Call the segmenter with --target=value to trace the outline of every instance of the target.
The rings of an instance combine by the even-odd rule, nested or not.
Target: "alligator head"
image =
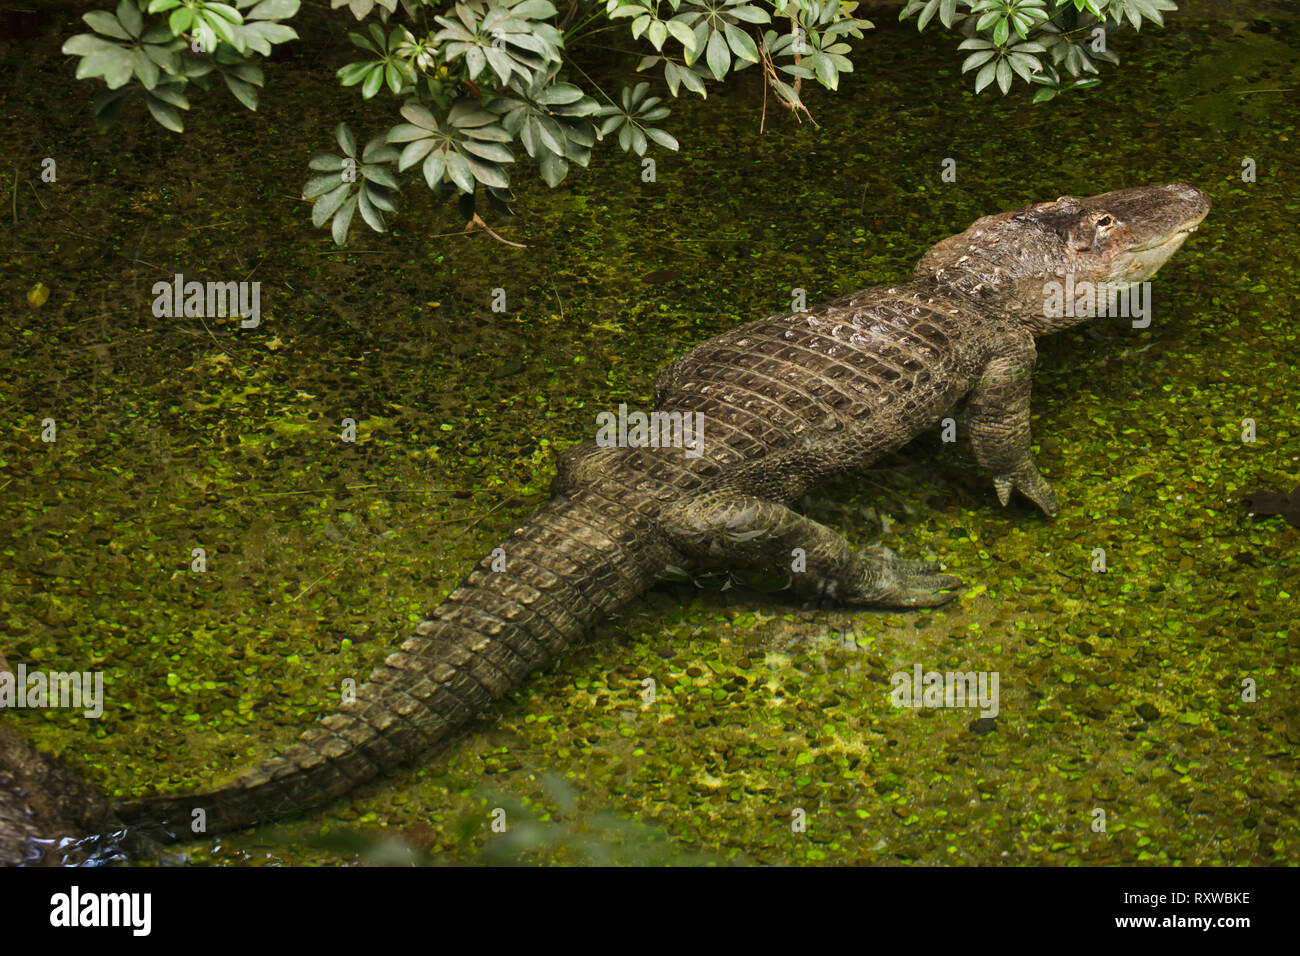
[[[1019,317],[1036,334],[1054,331],[1090,318],[1070,308],[1060,315],[1048,307],[1059,286],[1080,287],[1087,282],[1099,292],[1122,292],[1154,275],[1205,217],[1211,204],[1206,193],[1185,183],[1120,189],[1084,199],[1067,196],[1018,210],[982,217],[961,234],[940,241],[925,254],[916,267],[917,279],[932,279],[957,292],[987,298],[996,310]]]

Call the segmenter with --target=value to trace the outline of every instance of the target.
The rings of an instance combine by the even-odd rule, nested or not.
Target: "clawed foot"
[[[1054,491],[1041,475],[1032,461],[1026,460],[1024,464],[1012,472],[994,476],[994,484],[1000,503],[1004,506],[1008,504],[1013,489],[1017,489],[1040,508],[1049,517],[1055,517],[1058,511],[1058,502]]]
[[[946,592],[964,586],[958,577],[942,573],[941,562],[902,560],[886,547],[864,551],[859,556],[868,568],[862,591],[849,600],[855,604],[908,608],[940,606],[949,602],[956,595]]]

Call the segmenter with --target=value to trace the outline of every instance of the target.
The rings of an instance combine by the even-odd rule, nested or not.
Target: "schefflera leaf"
[[[398,160],[400,152],[388,144],[385,136],[376,136],[367,143],[359,159],[356,154],[357,142],[350,128],[341,122],[336,129],[336,138],[344,156],[327,153],[318,154],[311,159],[309,167],[321,174],[311,178],[304,187],[303,198],[313,200],[312,222],[319,229],[332,219],[331,230],[336,245],[344,246],[354,215],[359,211],[366,224],[379,233],[385,231],[388,225],[386,214],[396,213],[396,197],[401,185],[388,166]]]
[[[500,189],[507,189],[510,181],[504,167],[514,162],[514,157],[506,145],[513,137],[499,124],[497,115],[484,109],[478,101],[464,97],[455,103],[441,120],[425,105],[415,100],[408,101],[400,111],[407,123],[392,128],[387,135],[388,143],[405,143],[398,158],[398,169],[403,172],[421,162],[424,179],[432,190],[445,180],[451,182],[461,193],[473,193],[477,183]]]

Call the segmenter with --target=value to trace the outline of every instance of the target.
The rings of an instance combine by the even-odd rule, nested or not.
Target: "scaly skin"
[[[94,865],[156,856],[156,846],[136,832],[128,835],[114,815],[105,797],[60,761],[33,749],[11,730],[0,725],[0,866]]]
[[[1056,280],[1126,283],[1148,279],[1206,215],[1209,198],[1192,187],[1177,184],[1116,191],[1080,201],[1070,197],[980,219],[963,233],[940,242],[921,259],[911,283],[868,289],[809,310],[753,321],[709,340],[669,365],[656,384],[656,409],[704,415],[702,454],[694,459],[678,448],[598,448],[591,441],[562,455],[552,501],[502,544],[507,568],[495,572],[488,557],[346,703],[303,734],[299,742],[209,794],[144,799],[120,808],[121,817],[164,839],[247,826],[325,803],[431,748],[564,650],[588,626],[647,588],[670,567],[778,571],[798,593],[861,605],[910,607],[942,605],[959,582],[932,563],[901,561],[888,552],[858,553],[837,533],[790,510],[788,505],[833,476],[857,471],[931,427],[967,395],[972,443],[1003,505],[1017,489],[1051,517],[1057,500],[1030,457],[1029,399],[1035,337],[1083,320],[1044,316],[1044,282]],[[807,562],[792,570],[797,548]]]

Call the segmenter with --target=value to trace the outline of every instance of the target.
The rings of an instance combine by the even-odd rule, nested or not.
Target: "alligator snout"
[[[1186,183],[1165,184],[1164,189],[1175,194],[1184,201],[1202,206],[1207,213],[1210,206],[1210,197],[1203,191]]]

